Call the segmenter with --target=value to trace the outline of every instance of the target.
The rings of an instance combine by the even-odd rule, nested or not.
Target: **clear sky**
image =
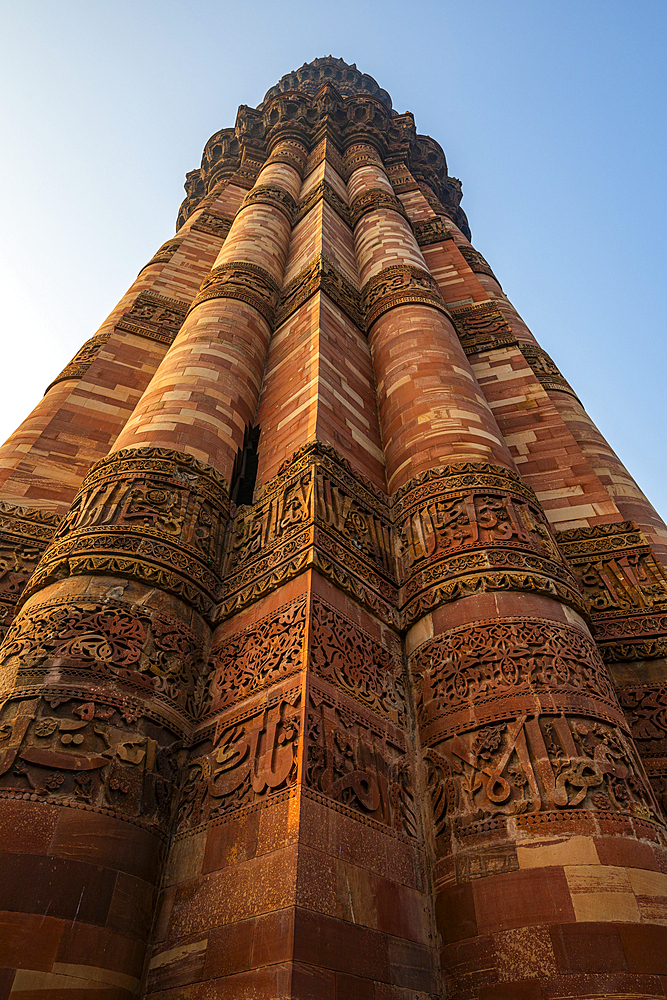
[[[667,516],[667,475],[663,458],[666,427],[665,283],[667,232],[666,158],[667,2],[658,0],[447,0],[405,3],[333,0],[329,3],[202,0],[3,0],[0,4],[0,172],[3,211],[0,250],[3,378],[0,399],[0,439],[4,440],[38,400],[49,382],[93,333],[157,247],[172,235],[185,173],[199,165],[204,143],[216,129],[233,126],[238,104],[256,105],[283,74],[318,56],[333,54],[371,74],[391,95],[397,111],[413,111],[418,131],[435,137],[445,149],[451,175],[461,178],[474,244],[490,262],[513,303],[576,390],[595,421],[663,516]]]

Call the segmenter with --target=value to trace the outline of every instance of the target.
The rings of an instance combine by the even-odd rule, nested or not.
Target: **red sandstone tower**
[[[189,174],[177,229],[0,452],[4,705],[0,722],[0,994],[13,1000],[154,998],[339,1000],[651,998],[667,995],[667,694],[667,529],[587,416],[574,392],[519,318],[486,261],[472,248],[458,181],[448,175],[444,154],[371,78],[329,57],[290,74],[206,144],[201,168]]]

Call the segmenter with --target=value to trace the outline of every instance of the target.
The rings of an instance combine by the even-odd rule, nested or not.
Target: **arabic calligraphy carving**
[[[362,290],[362,295],[366,311],[366,325],[369,330],[378,318],[389,310],[403,304],[427,304],[449,315],[437,283],[430,273],[420,268],[407,265],[395,265],[386,268],[369,280]]]
[[[115,329],[128,332],[161,343],[170,344],[182,326],[190,303],[145,290],[140,293],[137,298],[117,323]]]
[[[276,704],[261,706],[257,712],[238,721],[227,718],[218,723],[212,750],[207,753],[195,753],[186,766],[186,777],[179,804],[178,827],[179,832],[191,829],[265,796],[288,788],[296,783],[298,767],[297,753],[300,729],[299,690]]]
[[[591,810],[608,814],[623,813],[644,821],[659,821],[655,800],[642,775],[642,770],[630,741],[621,730],[587,718],[522,715],[517,719],[483,727],[465,735],[456,736],[426,753],[426,766],[436,837],[450,831],[459,836],[480,831],[488,820],[497,817],[523,816],[531,819],[543,811],[547,820],[554,811]]]
[[[339,802],[360,818],[391,828],[400,833],[415,837],[417,829],[416,811],[412,790],[411,771],[401,738],[397,733],[371,729],[352,711],[311,687],[307,723],[307,757],[305,781],[308,787],[328,799]]]
[[[166,832],[173,807],[173,793],[182,744],[164,730],[158,735],[154,726],[152,735],[143,732],[141,720],[118,707],[97,699],[88,701],[67,697],[47,699],[37,698],[7,702],[0,718],[0,797],[21,798],[87,808],[130,819]]]
[[[451,309],[451,317],[465,353],[469,355],[502,347],[515,345],[517,341],[507,321],[496,304],[491,301]]]
[[[31,580],[30,592],[34,592],[65,569],[68,574],[99,573],[121,574],[156,583],[164,589],[177,594],[204,613],[210,609],[220,589],[220,566],[229,499],[224,481],[216,471],[187,455],[166,449],[138,448],[113,453],[95,465],[86,478]]]
[[[271,274],[263,268],[256,265],[243,262],[236,262],[221,265],[214,268],[203,282],[200,291],[189,308],[193,309],[202,302],[221,297],[234,299],[252,305],[271,324],[280,289]]]

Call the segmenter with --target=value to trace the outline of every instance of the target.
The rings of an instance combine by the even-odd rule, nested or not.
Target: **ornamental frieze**
[[[142,291],[117,323],[115,329],[168,345],[172,343],[183,323],[189,307],[189,303],[149,291]]]
[[[135,823],[164,838],[169,832],[183,743],[171,734],[146,725],[128,706],[116,705],[97,695],[91,699],[54,697],[13,699],[5,703],[0,716],[0,798],[25,799],[96,812]]]
[[[295,227],[321,200],[325,201],[348,226],[352,227],[352,219],[348,205],[343,200],[332,185],[325,180],[312,188],[300,202],[294,220]]]
[[[507,321],[496,304],[490,301],[451,309],[451,317],[465,353],[470,355],[503,347],[515,345],[517,341]]]
[[[594,636],[601,645],[604,658],[610,662],[616,659],[648,659],[664,656],[667,652],[667,573],[654,555],[646,538],[633,520],[560,532],[558,536],[559,545],[578,580],[592,619]]]
[[[283,287],[276,311],[274,324],[276,328],[283,323],[314,294],[318,291],[322,291],[364,332],[365,326],[360,293],[323,254],[319,254],[300,271],[295,278]]]
[[[239,211],[256,204],[266,204],[279,210],[288,220],[292,224],[296,211],[296,203],[289,192],[277,186],[257,184],[245,197],[240,207]]]
[[[425,765],[436,838],[453,836],[458,839],[472,835],[507,834],[507,820],[534,829],[537,824],[546,824],[544,832],[566,820],[582,821],[589,810],[597,819],[624,822],[631,828],[645,824],[654,829],[649,831],[655,837],[654,824],[662,825],[660,811],[635,750],[624,730],[578,713],[573,716],[533,714],[486,725],[450,739],[425,752]]]
[[[172,239],[163,244],[154,255],[140,271],[139,275],[149,266],[160,263],[160,264],[169,262],[178,250],[182,243],[182,239]]]
[[[352,200],[349,210],[353,227],[355,227],[362,217],[370,212],[389,209],[401,215],[410,224],[408,215],[401,201],[393,192],[389,192],[382,188],[373,188],[362,192]]]
[[[457,248],[473,272],[478,273],[485,274],[491,277],[499,284],[498,280],[487,261],[475,248],[468,244],[458,244]]]
[[[521,352],[541,384],[549,391],[563,391],[577,398],[571,387],[548,354],[542,348],[535,344],[520,343],[519,347]]]
[[[143,447],[113,453],[92,468],[43,557],[30,585],[31,594],[63,574],[104,574],[130,576],[174,593],[203,613],[208,612],[220,593],[223,538],[228,516],[228,496],[224,480],[216,471],[188,455],[166,449]]]
[[[437,283],[430,273],[420,268],[407,265],[395,265],[385,269],[369,280],[361,291],[366,312],[366,324],[369,330],[379,317],[389,310],[405,304],[424,304],[437,309],[449,316],[449,312],[446,307]]]
[[[49,511],[21,506],[2,502],[0,506],[0,637],[4,634],[14,615],[16,604],[39,561],[49,541],[55,532],[61,519],[59,515]]]
[[[215,640],[210,653],[205,696],[202,708],[202,719],[213,713],[226,710],[261,690],[304,669],[306,625],[306,597],[302,596],[290,603],[285,605],[239,632],[225,635]]]
[[[447,239],[451,239],[452,235],[448,230],[442,218],[436,217],[423,222],[415,222],[413,225],[415,236],[420,247],[428,246],[434,244],[440,243]]]
[[[416,692],[416,708],[422,742],[430,746],[470,725],[512,716],[542,712],[583,711],[618,725],[625,724],[609,674],[591,637],[581,629],[546,619],[508,618],[482,621],[446,632],[420,646],[411,658],[411,670]]]
[[[317,549],[324,563],[334,564],[346,578],[355,578],[360,586],[367,584],[384,599],[395,603],[396,595],[390,521],[386,499],[382,501],[375,490],[353,474],[332,450],[317,444],[302,449],[288,465],[289,471],[282,472],[267,487],[262,498],[251,507],[242,507],[236,512],[228,539],[224,573],[225,585],[220,614],[224,617],[312,564]]]
[[[108,342],[111,335],[109,331],[92,337],[82,346],[74,357],[53,381],[46,387],[45,394],[54,386],[63,381],[80,378],[86,373],[101,350]]]
[[[193,309],[201,303],[215,298],[228,298],[244,302],[254,307],[271,324],[280,290],[278,284],[269,272],[259,266],[243,262],[223,264],[214,268],[204,280],[197,295],[189,309]]]
[[[3,647],[0,676],[3,685],[14,683],[14,690],[27,694],[48,692],[48,698],[63,701],[80,694],[85,700],[94,692],[104,692],[127,715],[144,714],[182,736],[198,713],[203,694],[201,654],[202,639],[180,619],[150,608],[114,599],[102,604],[91,601],[61,599],[32,606],[20,615],[8,631]]]
[[[210,211],[203,211],[191,227],[191,231],[202,232],[221,238],[222,240],[226,239],[232,224],[233,219],[221,215]]]

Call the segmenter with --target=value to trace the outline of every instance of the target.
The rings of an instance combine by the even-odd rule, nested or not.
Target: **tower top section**
[[[343,59],[330,56],[318,58],[283,76],[276,85],[268,90],[264,98],[264,104],[279,94],[289,91],[297,91],[311,95],[315,95],[325,83],[331,83],[345,97],[361,94],[367,94],[381,101],[388,109],[392,111],[392,101],[388,92],[379,87],[378,83],[370,75],[361,73],[353,62],[350,66]]]

